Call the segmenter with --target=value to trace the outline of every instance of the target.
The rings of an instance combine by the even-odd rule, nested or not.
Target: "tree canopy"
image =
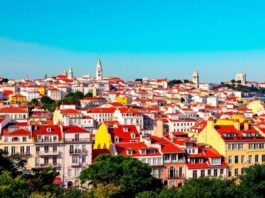
[[[153,190],[162,186],[161,182],[151,176],[151,171],[150,167],[146,164],[138,160],[133,158],[120,156],[101,155],[96,158],[95,163],[91,165],[87,168],[82,171],[80,177],[82,183],[90,181],[94,186],[100,184],[113,184],[116,186],[120,186],[123,192],[129,196],[135,195],[137,193],[146,190]]]

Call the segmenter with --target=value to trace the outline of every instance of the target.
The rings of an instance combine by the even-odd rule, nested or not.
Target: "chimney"
[[[249,122],[250,121],[246,120],[244,122],[244,130],[247,131],[249,130],[250,126]]]
[[[157,120],[155,124],[155,127],[154,132],[157,137],[163,137],[163,121],[161,120]]]
[[[234,128],[239,131],[240,131],[240,123],[238,119],[237,119],[235,120],[234,121]]]

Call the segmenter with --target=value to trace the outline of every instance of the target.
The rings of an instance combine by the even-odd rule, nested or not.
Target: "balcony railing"
[[[60,155],[60,152],[58,151],[40,151],[35,153],[38,155],[43,156],[53,156]]]
[[[76,155],[83,154],[87,154],[87,150],[77,149],[73,149],[75,150],[70,150],[69,153],[71,155]]]
[[[47,167],[57,168],[61,166],[61,164],[59,163],[37,163],[34,165],[38,168],[49,168]]]
[[[73,138],[67,138],[66,137],[65,142],[69,143],[78,142],[76,143],[83,142],[91,142],[90,138],[81,138],[77,139]]]
[[[73,162],[72,161],[71,166],[80,166],[80,162]]]

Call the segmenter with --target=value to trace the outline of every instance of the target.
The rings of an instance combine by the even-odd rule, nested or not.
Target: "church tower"
[[[67,76],[67,72],[65,68],[64,71],[63,75],[66,76]]]
[[[196,69],[193,73],[192,81],[195,85],[195,89],[196,87],[198,90],[199,86],[199,74],[197,70]]]
[[[73,79],[73,71],[72,67],[70,67],[68,75],[68,79]]]
[[[97,64],[96,71],[96,80],[102,80],[103,76],[103,72],[102,74],[103,71],[101,61],[99,57]]]

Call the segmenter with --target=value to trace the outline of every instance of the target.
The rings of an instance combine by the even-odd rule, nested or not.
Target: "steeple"
[[[102,74],[103,71],[101,61],[99,57],[98,59],[96,69],[96,80],[102,80],[103,76],[103,72]]]
[[[199,86],[199,73],[196,69],[193,73],[192,81],[195,85],[195,89],[196,87],[198,90]]]
[[[67,72],[65,68],[64,71],[63,75],[66,76],[67,76]]]
[[[68,77],[68,79],[73,79],[73,71],[72,67],[70,67]]]

